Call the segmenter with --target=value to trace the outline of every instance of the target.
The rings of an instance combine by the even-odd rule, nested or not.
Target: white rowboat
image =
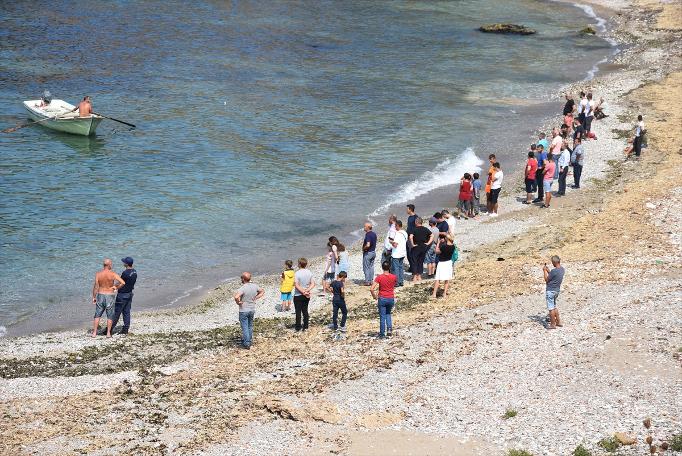
[[[89,136],[94,134],[97,127],[104,118],[97,115],[90,115],[86,117],[80,117],[77,112],[70,112],[76,107],[62,100],[53,99],[48,106],[41,107],[41,99],[24,101],[23,103],[33,121],[41,121],[41,125],[51,129],[64,132],[78,135]]]

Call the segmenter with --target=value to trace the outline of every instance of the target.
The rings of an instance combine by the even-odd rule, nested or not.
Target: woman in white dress
[[[446,299],[450,280],[453,278],[453,267],[452,258],[455,248],[454,243],[454,239],[451,235],[444,233],[440,233],[438,242],[435,251],[438,256],[438,261],[436,269],[434,287],[432,297],[436,299],[441,282],[443,282],[444,288],[443,297]]]

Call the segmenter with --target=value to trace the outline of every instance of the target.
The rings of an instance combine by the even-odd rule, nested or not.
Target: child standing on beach
[[[281,303],[281,311],[288,311],[291,309],[292,297],[292,293],[294,286],[294,275],[293,264],[292,260],[286,260],[284,263],[285,266],[281,276],[281,283],[280,288],[282,305]]]
[[[482,185],[480,178],[479,173],[473,173],[473,181],[472,185],[473,189],[472,196],[472,212],[474,216],[478,215],[479,211],[480,199],[480,192]]]
[[[341,332],[346,332],[347,309],[345,301],[345,281],[347,277],[347,273],[344,271],[340,271],[337,277],[337,279],[331,282],[330,287],[333,293],[332,305],[333,305],[332,323],[328,327],[335,331],[339,328]],[[338,325],[338,313],[340,309],[342,315],[340,327]]]

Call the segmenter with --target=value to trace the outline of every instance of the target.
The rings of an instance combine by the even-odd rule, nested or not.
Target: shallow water
[[[4,22],[0,34],[0,96],[3,128],[26,120],[20,101],[38,97],[44,88],[74,104],[85,93],[93,96],[95,110],[139,125],[136,131],[106,120],[92,139],[61,134],[36,126],[0,136],[0,248],[4,266],[0,272],[0,323],[10,334],[61,327],[90,318],[89,294],[92,278],[103,257],[134,256],[140,279],[135,300],[136,309],[178,304],[244,269],[266,272],[278,269],[282,259],[319,253],[314,247],[330,234],[346,237],[370,215],[378,216],[389,207],[456,181],[490,151],[505,154],[518,147],[533,128],[532,119],[522,117],[526,109],[546,103],[561,84],[584,78],[593,65],[611,52],[610,44],[596,37],[581,37],[575,32],[591,21],[582,10],[566,4],[516,0],[503,2],[466,0],[445,2],[211,2],[197,5],[183,2],[112,2],[52,1],[38,8],[27,2],[0,5]],[[520,22],[540,31],[532,37],[489,35],[474,30],[484,22]]]

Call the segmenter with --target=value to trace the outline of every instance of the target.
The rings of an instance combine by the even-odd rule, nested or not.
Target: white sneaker
[[[334,330],[334,325],[335,324],[331,323],[327,325],[327,328],[331,330]]]
[[[344,333],[348,331],[347,330],[346,326],[341,326],[339,329],[340,331]]]
[[[496,213],[492,213],[491,212],[490,217],[498,217],[498,214]]]

